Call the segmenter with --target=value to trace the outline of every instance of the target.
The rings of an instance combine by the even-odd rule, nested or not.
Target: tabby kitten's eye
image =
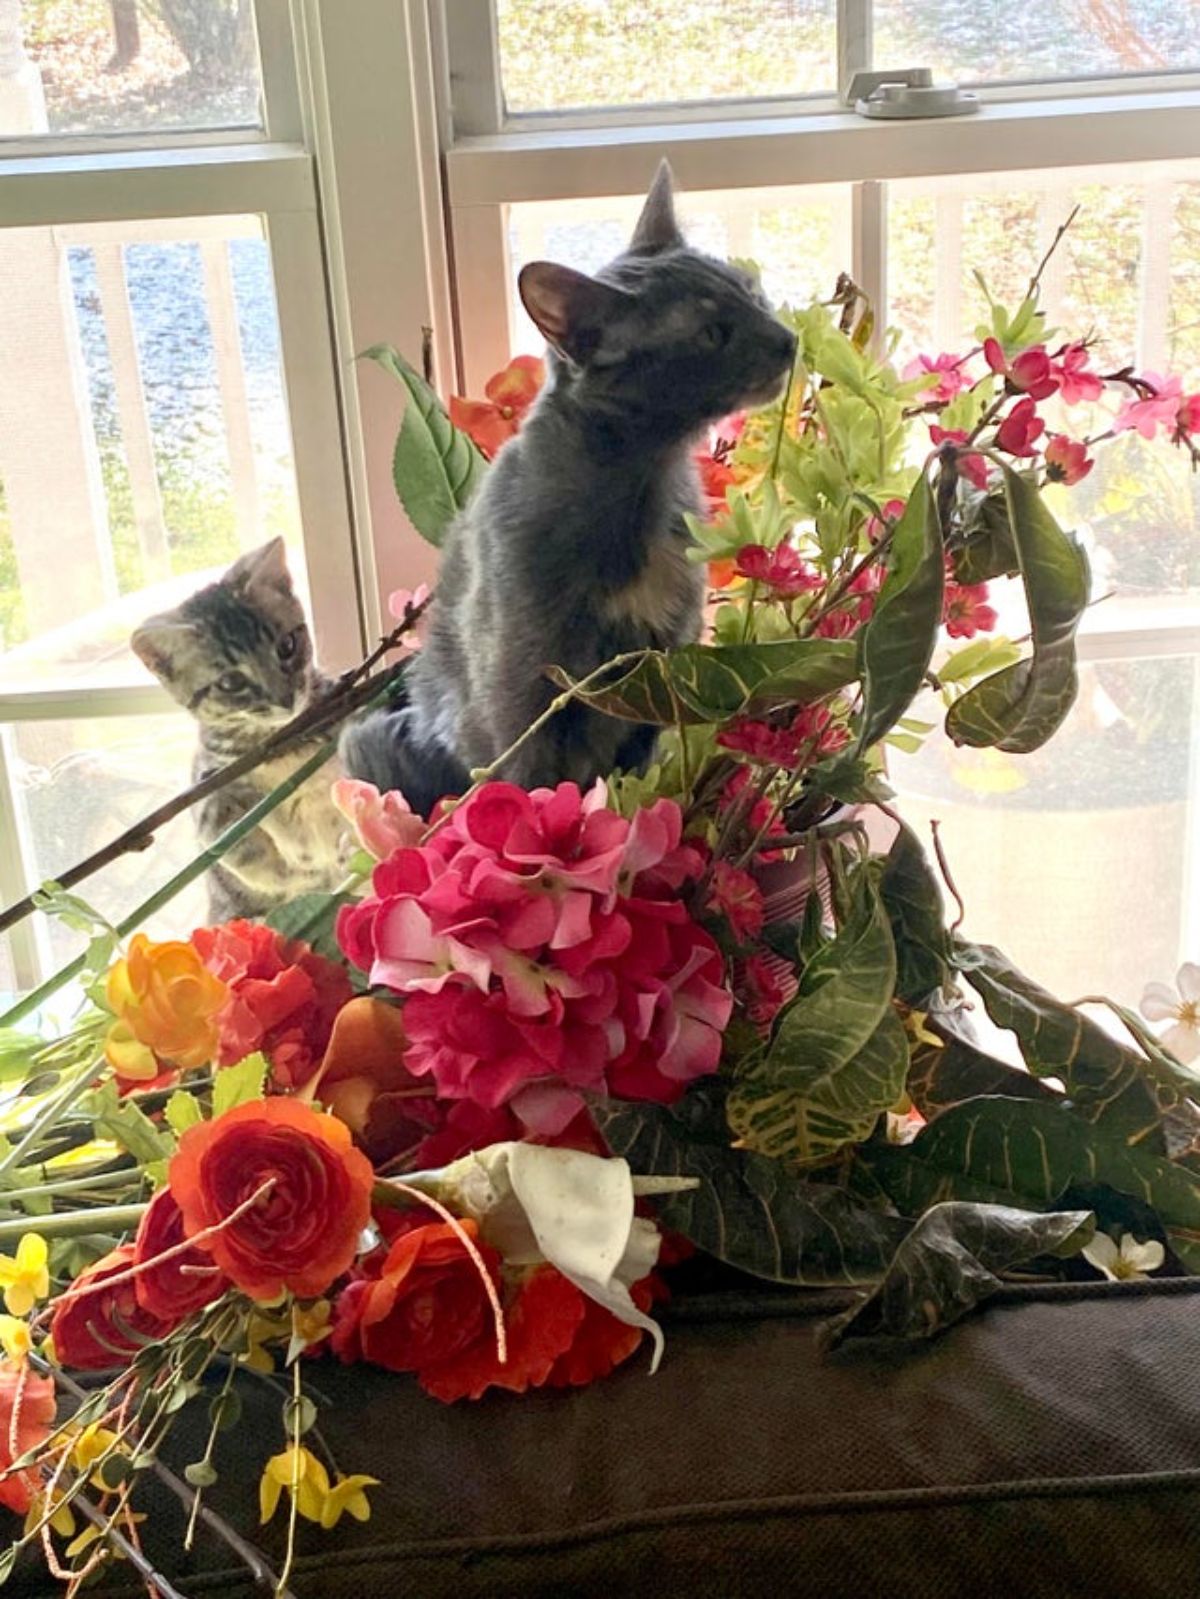
[[[722,323],[713,323],[702,327],[695,336],[695,342],[701,349],[710,350],[716,350],[724,347],[729,340],[729,329],[727,325]]]
[[[281,663],[286,663],[294,659],[298,652],[300,644],[301,629],[295,629],[279,641],[276,648],[278,658]]]
[[[222,675],[217,681],[217,687],[223,694],[232,695],[240,693],[249,687],[249,682],[245,675],[238,671],[232,671]]]

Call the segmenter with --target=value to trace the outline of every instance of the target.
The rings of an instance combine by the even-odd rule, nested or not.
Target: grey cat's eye
[[[281,663],[289,662],[297,655],[300,645],[302,629],[297,628],[280,640],[276,647],[277,656]]]
[[[238,671],[232,671],[222,675],[217,681],[216,687],[223,693],[232,695],[242,692],[250,686],[249,681],[244,674]]]

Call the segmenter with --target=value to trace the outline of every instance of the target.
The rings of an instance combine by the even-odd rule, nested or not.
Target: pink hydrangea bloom
[[[405,995],[406,1068],[416,1077],[431,1077],[441,1099],[468,1100],[492,1112],[507,1106],[532,1133],[556,1136],[582,1108],[585,1091],[671,1101],[693,1077],[715,1070],[732,1002],[717,945],[691,920],[677,892],[703,869],[704,854],[682,839],[682,812],[665,798],[627,820],[608,808],[602,782],[585,795],[573,784],[528,792],[505,783],[488,783],[457,806],[425,845],[399,850],[375,870],[372,896],[340,913],[337,936],[346,955],[379,983]]]

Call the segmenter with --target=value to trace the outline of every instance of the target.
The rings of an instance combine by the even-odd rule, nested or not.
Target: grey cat
[[[518,279],[523,304],[549,343],[549,380],[518,436],[503,448],[475,500],[448,534],[427,641],[407,674],[408,706],[369,716],[345,732],[340,753],[347,770],[384,788],[399,787],[422,815],[445,792],[463,792],[470,769],[494,762],[547,706],[557,690],[543,672],[552,663],[579,679],[619,653],[648,647],[671,648],[698,638],[704,594],[703,568],[688,561],[684,513],[701,509],[691,450],[703,427],[740,408],[774,399],[795,355],[796,337],[776,319],[748,274],[688,247],[676,226],[670,169],[661,164],[627,250],[594,277],[546,261],[528,264]],[[506,762],[499,776],[529,788],[569,779],[584,785],[616,768],[641,769],[652,752],[655,730],[570,705]]]
[[[198,722],[199,742],[193,774],[196,781],[256,746],[332,686],[315,665],[308,626],[288,571],[283,540],[278,538],[238,559],[218,581],[197,591],[174,610],[148,618],[132,635],[131,648]],[[259,916],[299,893],[332,889],[338,879],[345,823],[333,805],[329,791],[337,771],[333,762],[322,768],[209,871],[209,913],[214,921]],[[197,834],[205,846],[288,776],[316,747],[315,741],[257,767],[200,803],[196,810]]]

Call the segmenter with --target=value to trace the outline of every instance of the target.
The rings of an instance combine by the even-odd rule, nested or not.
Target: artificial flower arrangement
[[[710,640],[669,653],[646,651],[557,694],[663,730],[647,773],[526,793],[487,770],[426,821],[395,795],[345,780],[335,792],[361,847],[345,889],[168,942],[121,938],[80,899],[48,885],[39,905],[89,933],[83,1011],[66,1030],[21,1030],[53,983],[0,1019],[0,1074],[13,1088],[1,1157],[0,1501],[18,1516],[0,1580],[31,1544],[70,1593],[106,1558],[125,1556],[154,1587],[138,1534],[138,1483],[155,1473],[188,1503],[190,1526],[231,1531],[206,1504],[245,1380],[281,1387],[280,1435],[262,1461],[261,1520],[289,1520],[277,1592],[286,1590],[298,1517],[327,1527],[369,1515],[373,1460],[327,1459],[306,1377],[315,1355],[407,1373],[440,1401],[592,1382],[663,1336],[650,1309],[667,1296],[663,1267],[694,1248],[773,1282],[862,1289],[827,1337],[927,1337],[965,1313],[1011,1272],[1123,1275],[1200,1269],[1200,1118],[1193,1058],[1196,972],[1147,999],[1146,1015],[1177,1022],[1164,1040],[1119,1006],[1120,1038],[946,923],[939,875],[889,805],[884,752],[932,735],[909,710],[922,688],[941,694],[952,741],[1027,753],[1055,733],[1075,697],[1074,632],[1090,597],[1086,558],[1048,503],[1086,475],[1101,440],[1129,427],[1195,451],[1200,402],[1173,380],[1096,370],[1089,341],[1056,339],[1038,306],[1037,279],[1014,315],[997,306],[966,352],[921,359],[902,375],[870,345],[870,315],[849,282],[827,303],[783,312],[800,344],[783,400],[723,427],[700,457],[709,510],[691,529],[714,586]],[[399,355],[377,351],[410,394],[396,450],[396,484],[415,525],[435,542],[537,394],[542,364],[520,357],[479,402],[441,403]],[[164,1461],[174,1416],[207,1402],[209,1444],[178,1478]],[[1024,585],[1029,638],[999,638],[987,585],[1006,577]],[[1025,1070],[989,1056],[970,1027],[971,1002],[1017,1036]],[[1070,423],[1109,395],[1119,403],[1089,435]],[[415,619],[421,600],[399,596],[396,616]]]

